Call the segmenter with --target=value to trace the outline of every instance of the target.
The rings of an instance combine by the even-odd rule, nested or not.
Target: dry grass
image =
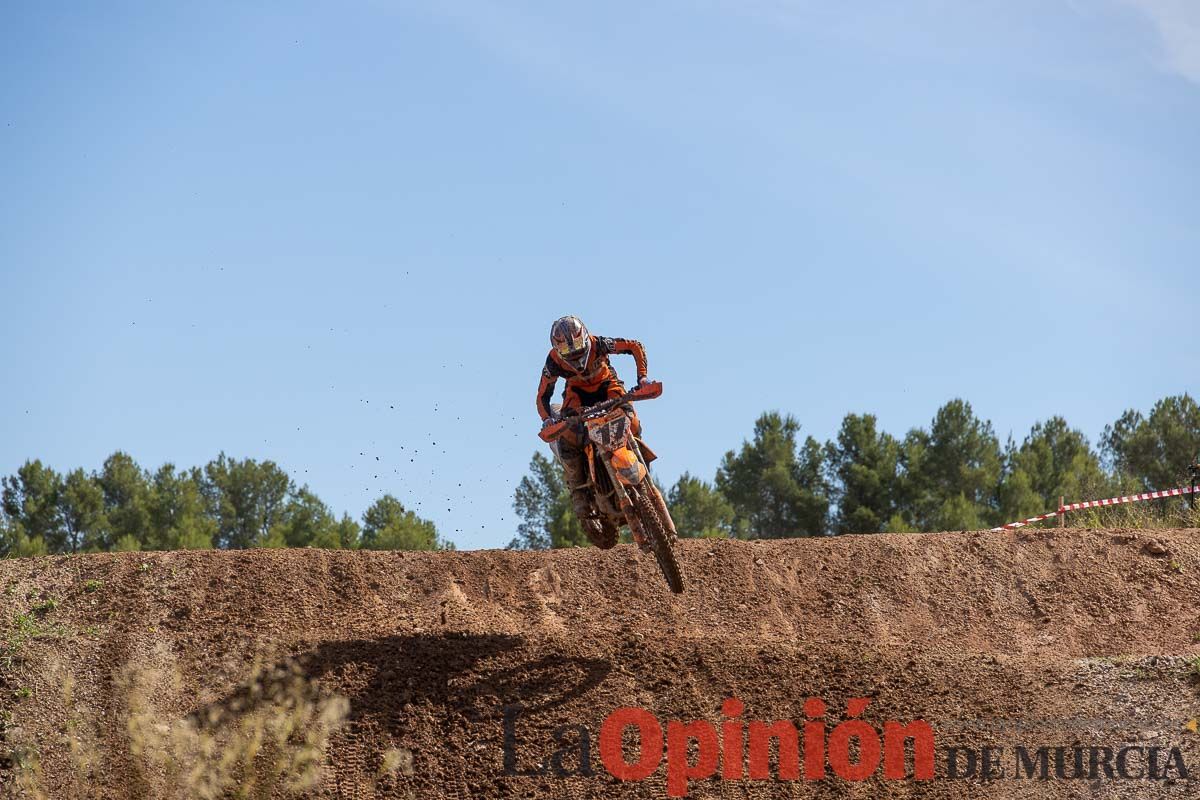
[[[270,666],[256,665],[249,679],[227,698],[185,717],[173,717],[156,707],[155,698],[178,696],[183,686],[178,671],[128,667],[115,684],[123,709],[115,737],[111,721],[104,728],[109,734],[106,741],[96,722],[87,723],[76,714],[75,684],[70,674],[55,668],[68,720],[59,734],[70,766],[48,775],[34,742],[8,741],[16,782],[0,795],[38,800],[61,797],[84,798],[94,795],[98,778],[118,764],[126,774],[132,766],[131,795],[184,800],[212,800],[216,798],[256,798],[301,796],[320,786],[330,737],[344,724],[349,706],[344,696],[324,694],[290,662]],[[405,751],[389,751],[384,756],[377,780],[404,768]]]
[[[1200,508],[1190,509],[1185,501],[1181,503],[1177,497],[1124,505],[1094,508],[1066,513],[1066,524],[1071,527],[1100,528],[1131,528],[1164,529],[1200,527]],[[1056,524],[1053,519],[1045,524]]]

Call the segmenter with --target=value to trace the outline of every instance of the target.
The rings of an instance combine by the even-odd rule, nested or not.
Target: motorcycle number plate
[[[588,435],[591,440],[602,448],[607,450],[612,449],[625,441],[628,424],[628,419],[624,412],[614,412],[614,413],[588,423]]]

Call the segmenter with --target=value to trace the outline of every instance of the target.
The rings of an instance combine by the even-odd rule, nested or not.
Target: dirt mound
[[[345,696],[345,723],[315,743],[328,756],[323,781],[312,797],[664,797],[685,787],[691,797],[1196,797],[1200,792],[1200,691],[1191,664],[1200,652],[1200,531],[1026,530],[1010,533],[858,536],[766,542],[688,541],[679,546],[689,589],[680,597],[668,593],[652,561],[626,545],[611,551],[412,553],[275,551],[108,554],[0,562],[0,613],[7,643],[0,664],[2,788],[12,790],[20,762],[38,761],[38,781],[50,797],[158,798],[169,790],[169,767],[146,768],[137,713],[150,707],[160,734],[181,719],[202,727],[241,719],[282,699],[309,723],[331,708],[329,696]],[[771,780],[738,778],[738,739],[757,721],[791,720],[800,743],[782,737],[769,750]],[[923,719],[933,733],[933,780],[917,780],[920,736],[900,751],[902,776],[887,777],[891,741],[848,734]],[[603,724],[620,706],[644,709],[666,732],[666,757],[653,763],[653,725],[641,751],[633,731]],[[647,752],[646,778],[619,782],[608,767],[635,763]],[[783,780],[793,743],[800,758],[798,780]],[[255,730],[268,740],[277,729],[270,720]],[[717,768],[715,731],[728,757]]]

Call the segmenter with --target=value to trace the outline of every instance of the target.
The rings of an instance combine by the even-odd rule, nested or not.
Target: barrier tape
[[[1180,496],[1196,492],[1200,495],[1200,486],[1183,487],[1098,500],[1078,502],[1064,505],[1059,510],[1011,523],[991,529],[991,531],[998,531],[1014,529],[1052,518],[1069,511],[1083,510],[1088,508],[1112,506],[1160,498]]]
[[[1010,523],[991,529],[991,531],[1001,531],[1019,528],[1034,523],[1057,517],[1059,512],[1051,512],[1019,521]]]
[[[1099,500],[1074,503],[1063,506],[1060,511],[1072,511],[1095,507],[1116,505],[1166,497],[1179,496],[1192,493],[1200,487],[1184,487]]]

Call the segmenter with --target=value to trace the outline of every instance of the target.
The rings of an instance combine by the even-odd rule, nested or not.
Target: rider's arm
[[[542,371],[537,394],[536,402],[538,413],[542,420],[548,419],[551,415],[550,403],[553,395],[557,379],[551,371],[550,366],[547,364]]]
[[[615,353],[623,353],[632,355],[635,359],[638,383],[642,382],[647,376],[648,371],[645,351],[640,341],[616,338],[611,339],[610,352]]]

